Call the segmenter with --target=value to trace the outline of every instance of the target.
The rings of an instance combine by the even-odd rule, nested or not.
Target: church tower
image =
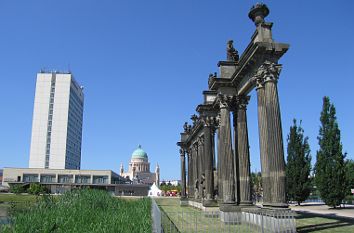
[[[155,171],[155,175],[156,177],[155,178],[156,182],[156,186],[159,187],[160,179],[160,169],[158,163],[157,163]]]
[[[120,176],[123,176],[124,172],[123,162],[122,164],[121,162],[120,169]]]

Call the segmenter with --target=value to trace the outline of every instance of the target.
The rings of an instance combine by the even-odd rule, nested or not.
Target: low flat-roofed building
[[[33,183],[38,183],[44,185],[52,193],[62,193],[74,189],[87,187],[107,190],[117,195],[146,196],[149,189],[148,185],[132,185],[129,180],[121,176],[110,170],[87,170],[65,169],[55,169],[33,168],[3,168],[3,185],[9,187],[13,184],[20,184],[27,186]]]

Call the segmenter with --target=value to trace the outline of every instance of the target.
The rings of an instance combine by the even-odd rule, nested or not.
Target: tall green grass
[[[110,196],[106,191],[94,190],[87,189],[78,191],[68,192],[56,199],[47,196],[37,202],[32,206],[13,213],[12,219],[13,223],[1,229],[4,232],[29,232],[33,233],[38,232],[107,232],[136,233],[151,232],[151,203],[149,199],[141,199],[133,201],[127,201]]]

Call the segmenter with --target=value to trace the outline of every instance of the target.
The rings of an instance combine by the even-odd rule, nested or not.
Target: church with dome
[[[120,171],[120,176],[121,176],[130,180],[134,183],[137,184],[146,184],[151,185],[155,182],[157,186],[159,185],[160,177],[160,171],[159,166],[157,163],[154,173],[150,172],[150,165],[147,154],[142,148],[140,144],[137,149],[136,148],[132,154],[131,159],[131,160],[129,164],[128,171],[124,173],[124,169],[123,164],[121,164]]]

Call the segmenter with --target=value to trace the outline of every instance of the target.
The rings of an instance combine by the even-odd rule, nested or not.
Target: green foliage
[[[89,189],[84,189],[65,193],[64,195],[57,198],[47,195],[39,198],[36,204],[31,206],[28,210],[15,212],[12,216],[13,224],[3,228],[1,232],[119,232],[123,233],[130,232],[138,233],[147,232],[151,232],[151,203],[150,199],[142,199],[135,201],[127,201],[110,196],[107,192],[99,190]]]
[[[253,197],[258,201],[258,198],[262,196],[263,189],[262,186],[262,179],[261,172],[256,172],[258,173],[252,172],[251,173],[251,189]]]
[[[311,160],[310,149],[308,141],[308,137],[304,137],[304,131],[301,125],[301,121],[299,127],[297,124],[295,118],[293,121],[293,126],[290,127],[290,132],[287,139],[288,144],[287,149],[287,162],[286,169],[287,189],[288,199],[296,201],[299,205],[308,198],[311,190],[311,179],[309,178],[311,169]]]
[[[181,186],[179,183],[177,186],[170,184],[172,183],[167,183],[167,184],[163,182],[162,182],[160,186],[160,189],[166,193],[166,192],[170,192],[172,190],[177,190],[178,193],[182,192],[181,191]]]
[[[323,107],[320,118],[321,124],[320,130],[318,138],[320,148],[317,152],[317,159],[315,167],[315,181],[321,197],[322,199],[327,205],[335,207],[341,204],[346,195],[347,183],[345,160],[346,154],[342,154],[342,146],[340,138],[340,129],[339,129],[336,117],[336,111],[334,105],[330,103],[329,97],[323,97]]]
[[[31,183],[30,186],[27,191],[29,194],[36,195],[43,194],[48,192],[46,188],[42,185],[37,183]]]
[[[16,194],[24,193],[25,191],[25,190],[22,184],[14,184],[10,185],[10,192]]]
[[[346,170],[348,185],[347,194],[350,195],[351,195],[351,189],[354,189],[354,160],[347,160],[346,165]]]

